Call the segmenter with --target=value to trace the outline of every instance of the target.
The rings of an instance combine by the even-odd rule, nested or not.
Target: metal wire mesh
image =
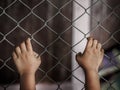
[[[55,83],[56,83],[57,87],[56,90],[62,90],[61,85],[66,81],[71,78],[71,77],[76,79],[81,83],[84,85],[84,82],[82,80],[78,79],[78,77],[73,74],[70,73],[72,73],[81,67],[77,67],[73,70],[71,70],[61,63],[61,60],[65,57],[70,53],[77,53],[73,48],[82,42],[89,34],[93,34],[93,37],[99,26],[105,33],[109,35],[109,37],[101,44],[106,45],[111,40],[112,40],[119,45],[120,45],[120,41],[118,36],[120,35],[120,30],[119,28],[111,33],[108,28],[106,28],[104,23],[103,22],[111,18],[108,18],[112,15],[114,15],[119,21],[120,17],[120,16],[117,10],[120,10],[119,7],[119,5],[115,6],[114,8],[110,6],[107,2],[107,0],[94,0],[90,1],[92,2],[90,6],[88,7],[86,7],[78,2],[77,0],[67,0],[62,6],[58,7],[54,4],[54,1],[50,0],[41,0],[34,6],[30,6],[22,0],[12,0],[8,6],[4,8],[2,7],[0,7],[0,16],[2,20],[4,14],[7,20],[8,18],[10,22],[10,23],[14,23],[14,28],[10,27],[9,28],[8,32],[4,33],[0,32],[0,44],[4,44],[2,43],[9,44],[8,47],[12,48],[16,45],[8,39],[7,36],[11,35],[14,32],[19,28],[24,32],[26,36],[30,36],[33,41],[39,45],[39,47],[41,47],[45,48],[41,54],[41,55],[47,52],[53,57],[56,58],[52,53],[48,51],[47,47],[50,47],[42,44],[35,38],[34,38],[37,33],[38,33],[45,27],[49,28],[50,31],[55,34],[58,34],[50,27],[49,27],[48,22],[55,18],[58,14],[59,14],[71,23],[64,31],[62,31],[57,38],[48,45],[51,45],[59,39],[63,41],[68,47],[71,47],[71,50],[68,52],[58,60],[56,65],[50,68],[49,71],[46,72],[40,68],[39,67],[39,71],[43,72],[48,79]],[[34,10],[45,2],[46,1],[53,7],[58,11],[52,16],[49,19],[45,20],[35,13]],[[41,22],[45,24],[42,26],[37,30],[31,34],[28,30],[24,29],[20,24],[22,22],[29,17],[30,17],[31,14],[35,17]],[[49,77],[48,72],[49,72],[56,68],[57,65],[61,65],[66,71],[70,72],[69,78],[68,76],[63,82],[59,83],[55,81]],[[61,12],[61,10],[65,7],[71,3],[73,3],[77,5],[84,10],[83,11],[78,17],[77,17],[72,20],[70,19]],[[81,40],[73,45],[70,44],[65,40],[60,36],[62,35],[70,29],[68,28],[74,28],[80,32],[83,36]],[[89,32],[84,33],[83,30],[82,30],[73,24],[74,23],[81,19],[84,15],[89,15],[87,16],[91,17],[91,21],[97,22],[94,24]],[[100,3],[111,10],[111,12],[100,20],[99,21],[95,15],[88,11],[95,8],[93,7],[98,4],[99,3]],[[12,9],[17,8],[13,6],[16,4],[19,3],[29,11],[24,15],[26,16],[20,16],[20,18],[16,18],[18,17],[13,15],[15,14],[8,13],[7,12],[8,9],[12,7]],[[9,72],[15,72],[14,76],[17,75],[15,70],[10,66],[7,64],[11,59],[11,53],[9,53],[9,57],[7,57],[4,61],[1,57],[0,60],[0,71],[2,71],[4,69]],[[104,84],[107,84],[107,87],[103,90],[107,90],[111,89],[118,90],[113,85],[119,81],[113,80],[109,80],[108,77],[104,77],[103,75],[100,75],[102,81],[104,81]],[[119,58],[120,56],[120,52],[118,52],[115,56],[111,58],[110,56],[106,54],[105,56],[108,60],[108,63],[106,64],[111,64],[117,68],[117,71],[119,71],[119,66],[114,63],[114,58]],[[1,85],[1,87],[5,90],[19,78],[17,76],[16,79],[6,85]],[[104,66],[103,67],[101,70],[105,70]],[[43,76],[41,80],[45,78]],[[84,86],[83,85],[82,90],[84,89]],[[97,37],[101,37],[100,35]],[[6,67],[7,69],[4,68]],[[14,11],[12,12],[14,13]],[[3,48],[5,48],[4,46]],[[11,16],[12,15],[14,16]],[[115,74],[116,76],[116,73]]]

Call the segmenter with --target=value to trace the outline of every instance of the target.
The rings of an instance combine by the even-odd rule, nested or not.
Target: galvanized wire
[[[67,80],[72,77],[76,79],[84,85],[84,82],[81,80],[76,76],[72,74],[67,78],[63,82],[59,83],[55,81],[50,77],[49,77],[48,73],[54,69],[59,64],[66,70],[73,73],[75,71],[79,68],[79,66],[77,67],[73,70],[71,70],[61,63],[62,59],[68,55],[70,53],[77,53],[73,48],[79,44],[85,39],[86,39],[87,35],[95,31],[97,27],[101,27],[106,33],[110,34],[110,38],[103,43],[103,45],[104,45],[110,41],[108,40],[113,40],[120,45],[120,41],[119,41],[114,37],[116,33],[120,32],[120,30],[118,30],[115,32],[111,34],[110,31],[105,28],[101,23],[105,21],[104,20],[108,19],[111,15],[115,15],[119,20],[120,18],[120,16],[115,13],[114,9],[103,0],[96,0],[93,4],[86,8],[82,5],[76,0],[70,0],[63,5],[63,6],[59,8],[50,1],[52,0],[41,0],[41,2],[40,2],[32,8],[31,8],[21,0],[15,0],[5,8],[0,7],[1,11],[2,9],[2,14],[1,12],[0,16],[5,15],[9,18],[14,22],[16,23],[16,26],[11,30],[8,33],[4,34],[0,32],[0,34],[3,38],[0,41],[1,44],[4,40],[5,41],[9,44],[14,47],[15,46],[14,43],[13,43],[6,38],[9,35],[13,32],[15,31],[15,29],[19,27],[23,32],[32,37],[30,38],[39,45],[39,46],[44,48],[44,50],[41,54],[41,55],[45,53],[46,52],[48,52],[49,55],[53,57],[57,60],[58,58],[52,54],[52,53],[48,51],[48,47],[53,44],[59,39],[63,41],[67,46],[71,47],[71,50],[66,54],[59,59],[61,60],[58,60],[58,63],[46,72],[40,68],[38,69],[42,72],[45,73],[45,77],[46,77],[50,80],[58,85],[58,89],[57,87],[56,90],[62,90],[61,85],[62,84]],[[31,15],[32,14],[38,19],[43,22],[44,22],[44,25],[42,27],[32,34],[31,34],[27,31],[21,26],[20,27],[20,23],[24,21],[25,19]],[[113,11],[101,21],[97,21],[97,19],[88,12],[89,9],[99,2],[100,1],[107,7]],[[50,21],[58,15],[58,14],[62,15],[66,20],[72,23],[71,25],[60,34],[59,34],[50,27],[49,27],[48,22]],[[44,3],[44,1],[46,1],[55,8],[57,9],[57,13],[51,17],[47,20],[46,21],[36,14],[34,11],[37,7]],[[46,47],[43,45],[33,37],[44,28],[45,27],[49,28],[49,30],[55,34],[59,36],[47,46]],[[13,4],[18,3],[18,2],[24,5],[29,11],[29,13],[25,16],[19,21],[18,21],[11,16],[5,11],[13,5]],[[73,23],[80,19],[81,17],[85,15],[86,14],[92,18],[90,19],[94,19],[94,20],[99,23],[92,29],[94,30],[88,31],[90,32],[84,33],[81,29],[81,28],[76,27]],[[75,3],[81,7],[84,11],[81,15],[77,17],[73,20],[71,20],[67,17],[61,12],[62,9],[70,3]],[[84,36],[80,41],[73,45],[71,45],[67,42],[61,37],[64,33],[70,29],[71,27],[76,29],[77,30],[82,34],[84,35]],[[2,64],[4,65],[0,66],[0,71],[3,67],[7,67],[10,71],[15,72],[17,72],[11,68],[11,67],[7,65],[7,62],[12,59],[11,54],[10,57],[6,60],[2,60],[0,57],[0,62],[4,63]],[[109,84],[109,88],[115,88],[111,86],[116,82],[109,82],[109,80],[108,80],[102,76],[100,76],[105,82]],[[13,82],[6,86],[3,86],[4,90],[5,89],[10,86],[10,85],[16,81],[15,79]],[[110,59],[110,63],[113,63],[111,61]],[[106,56],[109,58],[109,56],[105,55]],[[41,80],[45,78],[43,76],[43,78]],[[116,8],[119,7],[118,5]],[[119,53],[117,56],[120,55]],[[84,90],[84,87],[83,88]]]

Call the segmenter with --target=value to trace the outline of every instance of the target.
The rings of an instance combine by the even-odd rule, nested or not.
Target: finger
[[[80,52],[75,55],[77,56],[82,56],[82,53]]]
[[[104,49],[101,49],[101,54],[103,57],[104,53]]]
[[[34,50],[34,55],[37,54]]]
[[[32,45],[29,37],[26,41],[26,47],[28,51],[33,51]]]
[[[82,53],[80,52],[76,54],[76,60],[78,56],[81,57],[82,55]]]
[[[93,48],[97,48],[98,41],[97,40],[93,40],[93,45],[92,46]]]
[[[104,49],[101,49],[101,53],[100,54],[103,59],[104,56]]]
[[[102,46],[99,42],[97,45],[97,49],[100,51]]]
[[[26,46],[24,42],[23,43],[22,42],[20,46],[21,52],[25,52],[26,50]]]
[[[41,57],[39,56],[36,58],[41,61]]]
[[[35,52],[34,51],[34,56],[36,57],[40,56]]]
[[[76,54],[76,59],[77,61],[79,56],[80,58],[82,55],[82,53],[80,52]]]
[[[89,39],[88,37],[87,47],[92,47],[93,40],[94,39],[90,37]]]
[[[34,52],[34,56],[38,59],[40,58],[40,55],[38,53]]]
[[[15,51],[17,55],[18,57],[20,53],[21,55],[21,52],[20,47],[16,47]]]
[[[17,56],[15,52],[14,53],[13,51],[12,56],[15,61],[17,58]]]

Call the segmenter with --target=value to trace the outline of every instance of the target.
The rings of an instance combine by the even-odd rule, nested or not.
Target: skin
[[[41,59],[39,55],[38,57],[38,54],[34,52],[29,38],[24,42],[19,45],[21,46],[16,47],[16,48],[12,55],[13,57],[14,62],[20,75],[20,90],[36,90],[35,83],[35,74],[41,63]]]
[[[39,57],[38,54],[34,52],[29,38],[24,42],[19,45],[21,46],[16,47],[16,48],[12,55],[13,55],[13,59],[16,66],[20,75],[20,90],[36,90],[35,83],[35,74],[37,70],[41,63],[40,55]],[[100,85],[98,73],[98,70],[103,58],[104,54],[104,49],[103,51],[101,44],[97,42],[99,41],[92,39],[94,38],[89,38],[84,52],[83,54],[79,53],[76,55],[76,59],[79,65],[83,68],[85,72],[86,82],[85,86],[86,88],[84,89],[89,90],[100,90]]]
[[[104,53],[104,49],[103,51],[102,46],[99,42],[98,44],[98,41],[93,39],[94,38],[88,38],[88,40],[85,50],[83,54],[79,53],[76,55],[76,59],[78,63],[83,69],[85,73],[85,79],[86,77],[85,83],[86,81],[85,86],[85,90],[100,90],[100,83],[98,74],[98,70],[101,63],[103,59]]]

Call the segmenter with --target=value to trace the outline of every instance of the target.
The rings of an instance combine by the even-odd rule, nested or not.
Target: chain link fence
[[[63,84],[66,82],[71,83],[73,78],[77,80],[81,85],[81,90],[84,90],[84,79],[79,79],[78,75],[72,74],[80,68],[78,65],[73,69],[72,57],[75,57],[75,54],[79,52],[74,48],[80,44],[90,35],[99,40],[102,44],[106,51],[104,57],[103,63],[100,69],[100,77],[102,90],[119,90],[120,88],[119,82],[120,82],[119,78],[120,74],[119,71],[120,63],[119,65],[120,59],[120,30],[119,26],[120,22],[120,0],[113,1],[115,0],[88,0],[91,4],[86,6],[84,0],[78,1],[80,0],[62,0],[64,1],[56,0],[30,0],[32,1],[26,0],[1,0],[0,3],[0,28],[1,26],[0,35],[0,75],[0,86],[1,90],[8,90],[11,85],[19,82],[19,77],[12,59],[11,54],[15,47],[28,37],[31,37],[32,41],[34,47],[36,52],[40,54],[43,58],[47,60],[47,64],[43,59],[43,62],[37,73],[37,82],[41,83],[45,82],[48,83],[52,83],[56,85],[55,90],[66,90],[68,89],[63,88]],[[91,22],[86,22],[86,19],[80,22],[90,23],[89,31],[84,31],[84,26],[80,27],[75,23],[82,19],[86,14],[89,18]],[[74,30],[80,33],[81,36],[76,43],[71,43],[73,42]],[[76,4],[79,9],[80,7],[79,15],[74,16],[74,8]],[[69,88],[68,90],[72,90],[74,88]],[[81,25],[80,23],[77,24]]]

